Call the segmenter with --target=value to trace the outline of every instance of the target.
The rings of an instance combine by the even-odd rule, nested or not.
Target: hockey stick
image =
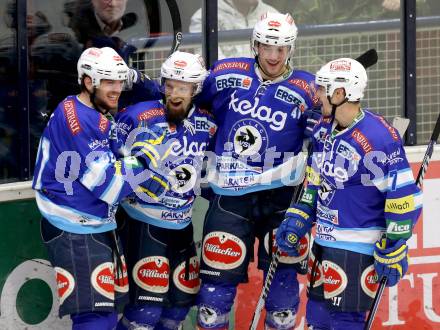
[[[280,250],[276,248],[276,252],[273,254],[271,262],[269,266],[267,274],[264,280],[264,284],[254,312],[251,324],[249,330],[255,330],[257,327],[265,301],[269,292],[271,284],[277,268],[281,254]],[[377,53],[375,49],[370,49],[355,59],[362,64],[366,68],[367,68],[377,63],[378,57]],[[302,194],[304,187],[304,181],[298,194],[294,193],[293,198],[296,202]],[[309,147],[307,159],[311,156],[311,144]]]
[[[177,50],[181,42],[182,38],[182,25],[180,13],[178,5],[176,0],[166,0],[166,2],[171,18],[173,29],[173,34],[174,36],[172,45],[168,56]],[[144,4],[146,9],[148,18],[151,23],[150,28],[154,33],[158,33],[160,30],[160,23],[155,16],[156,15],[160,16],[160,4],[158,1],[144,0]],[[152,47],[157,40],[157,38],[154,38],[147,41],[143,48],[148,48]]]
[[[427,169],[434,150],[435,145],[439,136],[440,130],[440,114],[439,114],[426,151],[424,156],[423,161],[419,170],[416,181],[416,185],[421,188],[425,174]],[[365,325],[364,330],[370,330],[376,314],[377,313],[379,304],[387,283],[387,276],[382,277],[376,294]]]
[[[167,5],[170,13],[173,24],[173,29],[174,37],[172,45],[170,52],[168,56],[169,56],[176,51],[177,51],[181,43],[182,37],[183,37],[182,32],[182,26],[180,14],[178,6],[176,0],[166,0]]]
[[[249,330],[256,330],[258,325],[259,320],[268,294],[281,256],[281,252],[277,247],[276,250],[272,257],[266,276],[264,280],[264,284],[259,298],[254,312],[251,324]],[[300,186],[299,191],[295,190],[293,193],[291,204],[294,202],[297,202],[302,195],[305,187],[305,183],[304,180]],[[309,143],[307,154],[307,161],[311,157],[312,151],[312,143]],[[268,235],[272,235],[271,231]],[[269,246],[269,249],[273,248]]]

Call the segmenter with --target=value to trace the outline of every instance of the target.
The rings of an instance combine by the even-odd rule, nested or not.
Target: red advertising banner
[[[418,330],[425,329],[440,329],[440,190],[440,161],[431,161],[423,184],[423,212],[415,228],[414,233],[408,243],[410,250],[410,266],[407,273],[397,286],[386,289],[373,325],[373,330],[386,329]],[[235,310],[235,330],[248,330],[261,289],[262,283],[262,272],[256,269],[255,263],[252,263],[249,274],[249,283],[239,286]],[[305,276],[299,276],[301,297],[300,310],[297,316],[297,322],[296,329],[306,329],[305,312],[306,301]],[[411,163],[415,177],[420,166],[418,163]],[[264,311],[258,329],[263,329]]]

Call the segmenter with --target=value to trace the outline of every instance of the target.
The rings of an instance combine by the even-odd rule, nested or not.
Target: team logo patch
[[[58,292],[58,296],[60,301],[60,305],[62,305],[66,298],[70,296],[70,295],[73,291],[75,287],[75,281],[72,275],[66,270],[62,268],[58,267],[54,267],[54,268],[56,275],[57,288]]]
[[[325,299],[329,299],[337,296],[344,291],[347,285],[348,281],[347,276],[343,269],[339,265],[327,260],[323,260],[322,266],[324,273],[324,295]]]
[[[300,262],[306,258],[308,254],[309,246],[309,235],[307,234],[300,239],[299,246],[299,256],[290,256],[285,252],[281,252],[279,262],[287,264],[292,264]],[[277,246],[275,237],[277,229],[272,231],[273,246],[272,247],[272,253],[276,253]],[[264,246],[265,250],[269,255],[269,233],[267,233],[264,238]]]
[[[122,264],[122,274],[119,270],[119,273],[118,270],[116,266],[116,262],[114,259],[114,276],[115,280],[114,281],[114,285],[115,291],[122,293],[124,293],[128,292],[129,286],[126,261],[125,262],[125,258],[122,254],[121,258]]]
[[[107,298],[114,301],[114,295],[115,291],[114,284],[114,274],[113,263],[109,262],[105,262],[97,266],[93,271],[91,275],[91,283],[93,287],[98,293]]]
[[[258,159],[261,155],[260,151],[266,150],[267,145],[268,141],[267,133],[263,125],[256,121],[251,119],[244,119],[237,122],[232,128],[229,134],[228,140],[233,142],[233,150],[237,157],[247,157],[251,159]]]
[[[215,231],[208,234],[205,238],[203,244],[203,254],[202,252],[203,261],[209,266],[216,269],[233,269],[239,266],[243,263],[246,253],[246,248],[242,240],[231,234],[219,231]]]
[[[257,153],[261,148],[262,141],[261,136],[257,130],[253,127],[250,126],[246,127],[242,127],[237,130],[234,139],[234,149],[238,154],[243,155],[253,155]]]
[[[312,270],[313,270],[314,282],[313,286],[314,288],[318,287],[323,284],[324,280],[324,278],[321,263],[317,262],[314,270],[313,268],[314,260],[315,262],[315,257],[311,250],[310,250],[307,269],[307,286],[310,287],[312,276]]]
[[[372,298],[374,298],[376,294],[376,292],[378,288],[378,277],[373,265],[370,265],[364,270],[361,276],[361,286],[363,290],[366,294]]]
[[[204,305],[200,305],[198,315],[198,319],[201,325],[206,327],[207,326],[211,326],[215,325],[218,321],[218,317],[222,314],[220,312],[217,308],[213,308],[209,306]]]
[[[336,191],[336,188],[325,180],[321,180],[321,187],[318,191],[318,194],[321,201],[324,205],[328,206],[333,199]]]
[[[195,256],[190,259],[189,264],[189,273],[188,280],[185,279],[185,262],[180,263],[174,271],[173,276],[173,281],[177,288],[186,293],[191,294],[196,294],[199,290],[201,282],[199,278],[200,263],[197,256]]]
[[[169,286],[169,275],[170,271],[169,262],[167,258],[160,256],[153,256],[144,258],[138,261],[135,265],[132,272],[133,278],[136,284],[141,288],[147,291],[158,293],[167,293]]]
[[[175,192],[182,194],[192,190],[195,186],[197,179],[197,172],[195,168],[190,164],[183,164],[173,168],[170,172],[171,176],[176,179],[171,189],[174,193]]]

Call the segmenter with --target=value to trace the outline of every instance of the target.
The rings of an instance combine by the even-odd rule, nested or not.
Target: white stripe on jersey
[[[108,204],[112,205],[118,202],[118,198],[121,190],[124,184],[124,177],[121,175],[114,175],[111,182],[110,183],[104,192],[99,198],[104,201]]]
[[[88,164],[88,169],[80,180],[81,182],[88,190],[93,191],[94,188],[104,182],[107,168],[110,166],[110,161],[107,153],[104,157],[100,157],[99,159]]]
[[[415,182],[414,179],[413,174],[411,169],[407,168],[396,172],[394,175],[388,175],[384,177],[378,178],[373,180],[374,185],[378,188],[381,192],[392,191],[410,184],[412,184]]]
[[[316,240],[322,240],[330,242],[337,244],[337,242],[350,242],[355,243],[374,244],[378,240],[379,240],[383,232],[385,232],[385,228],[380,228],[376,227],[370,228],[361,228],[341,229],[327,223],[318,220],[316,228]]]
[[[84,226],[100,226],[107,222],[109,222],[108,219],[102,219],[98,217],[80,212],[65,206],[60,206],[55,204],[36,191],[36,201],[39,209],[42,214],[50,219],[52,217],[56,219],[55,221],[57,222],[61,219],[71,224],[78,224]]]
[[[39,171],[37,177],[36,183],[34,189],[38,190],[42,188],[41,181],[42,174],[47,163],[49,159],[50,149],[50,142],[47,138],[43,137],[42,138],[38,149],[37,160],[41,154],[42,159],[41,160]]]
[[[166,222],[172,222],[179,223],[191,221],[192,213],[192,205],[188,207],[183,208],[175,209],[166,208],[157,204],[155,205],[150,204],[130,203],[124,202],[123,205],[125,209],[130,209],[138,211],[137,214],[136,219],[141,221],[148,222],[148,219],[151,218]]]

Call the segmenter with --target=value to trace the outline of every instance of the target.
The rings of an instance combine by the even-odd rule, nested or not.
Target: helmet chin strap
[[[330,125],[330,129],[332,128],[334,120],[335,120],[336,112],[336,108],[342,105],[348,101],[348,98],[345,98],[341,103],[337,104],[332,103],[331,98],[330,96],[327,96],[327,98],[329,102],[332,106],[331,120]]]

